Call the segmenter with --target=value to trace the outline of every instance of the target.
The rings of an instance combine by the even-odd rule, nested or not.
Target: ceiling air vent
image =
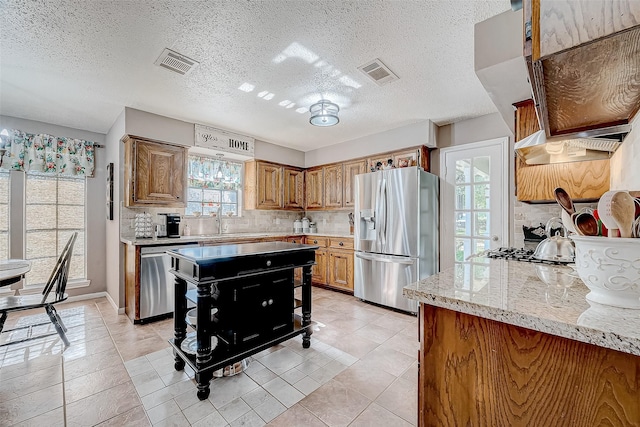
[[[182,75],[187,75],[200,63],[167,48],[165,48],[159,57],[155,62],[155,64]]]
[[[377,58],[357,68],[360,70],[373,80],[375,83],[381,86],[393,81],[398,80],[398,76],[393,73],[387,66],[383,64],[381,60]]]

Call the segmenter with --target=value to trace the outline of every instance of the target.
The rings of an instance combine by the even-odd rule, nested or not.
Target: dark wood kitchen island
[[[175,352],[175,370],[182,370],[187,363],[195,372],[199,399],[205,400],[210,393],[209,385],[215,371],[298,335],[303,334],[303,348],[309,348],[312,330],[311,311],[311,270],[315,262],[315,251],[318,246],[279,242],[253,243],[198,247],[167,251],[172,259],[172,273],[176,276],[174,321],[175,337],[169,341]],[[187,299],[197,305],[197,318],[195,331],[187,335]],[[302,280],[294,281],[294,268],[302,268]],[[197,289],[187,292],[187,282],[196,285]],[[301,298],[294,297],[297,286],[301,288]]]

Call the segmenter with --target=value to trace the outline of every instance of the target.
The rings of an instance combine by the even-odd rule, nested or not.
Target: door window
[[[488,258],[472,256],[503,245],[508,239],[508,186],[507,182],[509,167],[505,151],[508,142],[506,138],[442,150],[441,163],[444,167],[444,179],[446,183],[442,191],[441,268],[455,267],[455,286],[463,292],[473,292],[482,289],[488,281]]]

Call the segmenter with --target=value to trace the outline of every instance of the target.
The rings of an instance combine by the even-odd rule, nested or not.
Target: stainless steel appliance
[[[179,238],[180,236],[179,228],[180,220],[180,215],[176,213],[161,213],[160,215],[162,219],[164,216],[164,230],[162,230],[162,223],[160,228],[160,232],[164,231],[166,237],[171,238]]]
[[[354,234],[355,254],[354,295],[364,300],[406,311],[416,313],[418,308],[417,302],[402,297],[402,287],[438,272],[439,252],[438,210],[439,188],[438,177],[415,167],[405,168],[390,169],[356,176],[355,193],[355,227]]]
[[[143,322],[147,319],[162,316],[166,316],[173,312],[174,308],[174,290],[175,276],[169,272],[171,265],[171,258],[166,253],[167,250],[185,248],[199,245],[195,243],[189,244],[169,246],[142,246],[141,251],[140,286],[140,321]]]

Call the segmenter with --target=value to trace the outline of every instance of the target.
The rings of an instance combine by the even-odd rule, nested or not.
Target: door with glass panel
[[[457,278],[466,282],[457,284],[463,288],[471,290],[483,287],[486,282],[488,272],[486,271],[487,258],[472,256],[487,250],[505,246],[508,239],[508,180],[510,168],[507,152],[508,138],[503,138],[461,146],[443,149],[440,158],[444,182],[441,191],[442,198],[441,209],[441,269],[455,266]]]

